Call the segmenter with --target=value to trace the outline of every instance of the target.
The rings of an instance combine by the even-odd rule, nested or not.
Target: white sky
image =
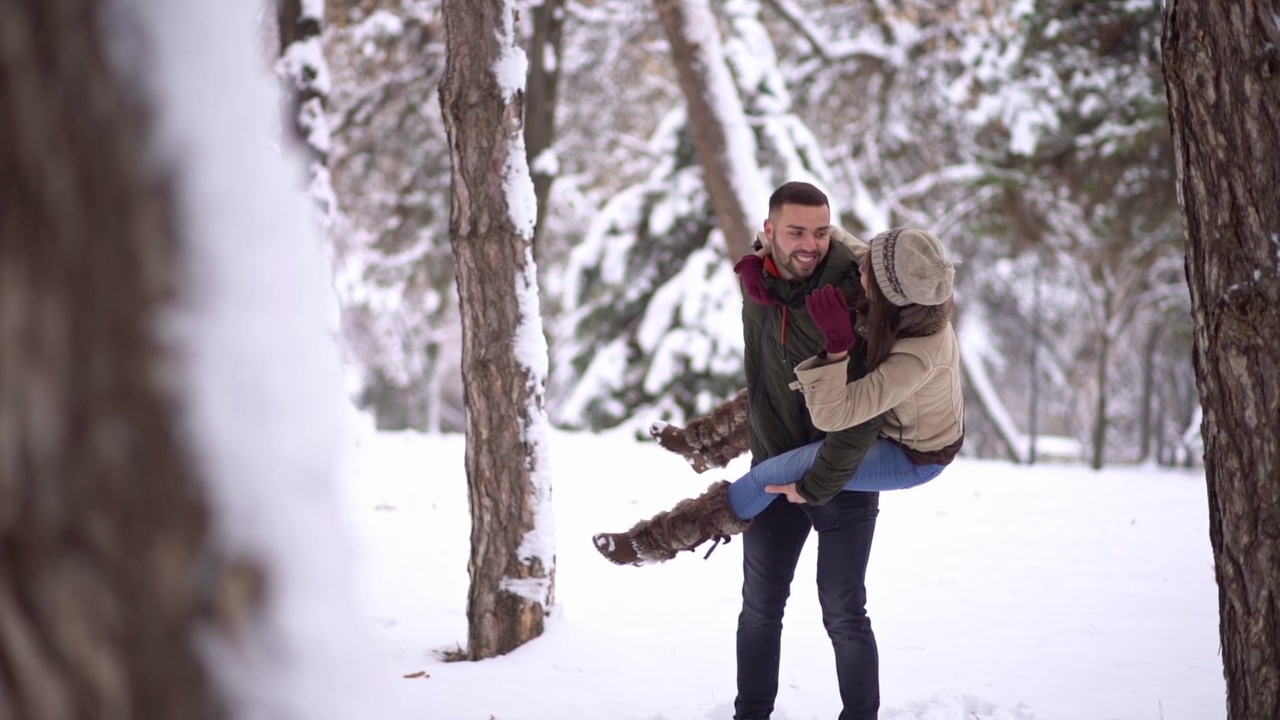
[[[868,578],[869,608],[881,651],[882,720],[1212,720],[1226,717],[1217,631],[1217,595],[1208,536],[1205,484],[1202,472],[1124,469],[1095,472],[1079,466],[1018,466],[997,462],[960,460],[926,487],[884,494]],[[708,561],[689,553],[661,566],[614,567],[594,552],[591,534],[622,529],[720,477],[735,477],[745,466],[698,476],[679,458],[626,436],[552,433],[557,525],[557,605],[544,636],[504,657],[477,663],[444,664],[434,653],[465,643],[469,522],[461,437],[364,432],[345,510],[363,544],[360,585],[368,608],[362,621],[383,650],[379,670],[403,683],[398,699],[414,717],[453,720],[730,720],[734,693],[734,631],[739,605],[741,540],[719,547]],[[801,561],[785,622],[778,720],[831,720],[839,711],[830,645],[822,628],[813,579],[813,539]]]

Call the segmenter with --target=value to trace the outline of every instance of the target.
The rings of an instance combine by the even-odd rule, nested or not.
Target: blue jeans
[[[839,691],[843,706],[839,720],[875,720],[880,703],[877,645],[866,610],[865,577],[878,510],[877,492],[842,492],[823,506],[793,504],[785,501],[768,504],[743,534],[743,601],[736,634],[737,684],[734,720],[767,720],[772,713],[778,689],[783,614],[800,554],[812,528],[818,535],[816,579],[823,621],[834,651]]]
[[[812,466],[822,445],[821,440],[766,460],[756,465],[746,474],[731,484],[728,490],[729,502],[735,514],[742,519],[752,518],[764,510],[778,496],[764,491],[765,485],[783,485],[798,482]],[[936,477],[943,469],[944,465],[915,466],[897,444],[882,437],[877,438],[845,486],[844,490],[867,492],[904,489],[922,484]]]

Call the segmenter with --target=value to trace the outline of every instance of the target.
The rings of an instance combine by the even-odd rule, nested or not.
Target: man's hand
[[[781,485],[766,485],[764,488],[765,492],[785,495],[788,501],[797,504],[807,504],[807,500],[796,490],[796,483]]]

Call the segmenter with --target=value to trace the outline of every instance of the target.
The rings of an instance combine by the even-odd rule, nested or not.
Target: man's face
[[[772,257],[782,279],[790,281],[804,280],[810,277],[829,252],[830,240],[830,211],[828,206],[812,206],[793,204],[785,204],[765,222],[764,229],[770,240]]]

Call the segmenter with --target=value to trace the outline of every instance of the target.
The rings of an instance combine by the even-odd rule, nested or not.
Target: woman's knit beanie
[[[955,270],[952,264],[945,259],[941,242],[931,233],[920,229],[900,228],[881,233],[871,240],[869,253],[877,282],[885,297],[894,305],[905,306],[911,304],[940,305],[952,296]]]

